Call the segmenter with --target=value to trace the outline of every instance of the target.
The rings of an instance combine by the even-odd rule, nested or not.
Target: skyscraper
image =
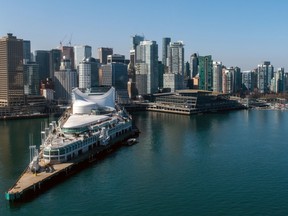
[[[136,35],[134,36],[132,36],[132,49],[136,50],[136,47],[141,44],[139,43],[142,41],[144,41],[144,36]]]
[[[214,61],[213,64],[213,91],[216,92],[222,92],[222,62],[218,62]]]
[[[125,55],[115,54],[111,55],[108,55],[107,58],[107,63],[114,63],[112,62],[117,63],[115,62],[121,63],[125,63]]]
[[[241,86],[242,82],[241,70],[240,68],[236,66],[237,67],[232,68],[234,69],[233,72],[233,93],[239,93],[241,90],[242,84]]]
[[[205,90],[212,91],[213,84],[212,69],[213,66],[212,65],[213,63],[211,54],[207,56],[198,56],[198,60],[199,64],[198,66],[199,80],[199,89],[201,90]]]
[[[0,41],[0,107],[21,105],[24,104],[24,94],[23,73],[23,39],[17,39],[17,37],[10,33],[8,33],[7,36],[1,38]]]
[[[144,36],[134,35],[136,36],[132,36],[132,49],[130,51],[130,55],[131,57],[131,54],[133,59],[135,60],[133,62],[135,67],[136,63],[138,57],[137,57],[139,54],[140,49],[137,49],[137,48],[140,44],[140,42],[144,41]]]
[[[23,77],[24,85],[24,91],[25,95],[40,95],[40,90],[39,86],[40,82],[39,77],[39,65],[34,62],[27,62],[27,64],[24,64],[24,79]]]
[[[74,68],[77,69],[77,67],[81,61],[82,62],[85,59],[92,57],[92,50],[91,46],[85,45],[76,45],[78,46],[74,46],[74,61],[75,65]]]
[[[31,61],[31,44],[29,40],[23,40],[23,64],[25,64]]]
[[[123,63],[119,63],[115,62],[113,63],[109,63],[100,67],[99,78],[100,85],[107,86],[114,86],[117,91],[120,90],[126,90],[127,92],[128,73],[127,72],[127,65]]]
[[[270,87],[271,79],[273,78],[274,72],[274,68],[270,63],[269,61],[265,61],[260,65],[258,65],[257,75],[257,87],[260,93],[267,93]]]
[[[140,45],[141,40],[142,41],[144,41],[144,36],[134,35],[136,36],[132,36],[132,47],[130,51],[130,61],[128,67],[128,77],[134,84],[136,77],[135,79],[136,68],[135,70],[137,55],[137,49],[138,51],[140,50],[136,48]]]
[[[273,82],[271,82],[271,85],[270,90],[275,93],[283,93],[285,90],[285,77],[284,68],[278,68],[276,72],[274,72]]]
[[[223,93],[227,94],[231,94],[232,92],[232,78],[233,80],[232,75],[233,77],[232,73],[232,69],[231,68],[225,69],[227,68],[223,68],[222,81],[222,89]]]
[[[156,42],[157,41],[151,41],[147,40],[145,41],[141,41],[139,45],[136,49],[138,54],[135,56],[137,57],[136,62],[136,85],[140,94],[152,94],[158,92],[158,46]]]
[[[100,47],[99,49],[98,47],[98,53],[101,65],[102,64],[107,64],[107,57],[108,55],[112,55],[113,53],[113,49],[111,48]]]
[[[166,63],[168,67],[168,73],[163,74],[163,84],[164,88],[170,88],[172,93],[173,92],[184,88],[184,70],[185,66],[184,61],[184,44],[181,40],[177,42],[170,42],[169,46],[167,48],[167,52],[168,54]]]
[[[65,103],[70,102],[72,98],[71,97],[71,92],[73,88],[77,87],[77,73],[75,70],[71,70],[71,63],[69,59],[63,59],[61,63],[60,70],[61,71],[55,71],[55,99],[61,101]]]
[[[49,54],[50,73],[50,78],[54,78],[54,75],[55,71],[59,71],[61,62],[61,50],[57,49],[52,49]]]
[[[253,91],[255,86],[256,86],[256,81],[255,77],[256,77],[255,71],[243,71],[242,74],[242,87],[243,91],[248,93],[249,92]]]
[[[166,37],[162,39],[162,63],[164,66],[168,66],[167,63],[168,51],[168,47],[171,41],[171,38]]]
[[[72,46],[63,46],[61,47],[62,55],[62,59],[70,60],[71,64],[71,69],[73,70],[75,69],[74,56],[74,50]]]
[[[242,83],[241,69],[238,67],[232,67],[228,68],[225,68],[224,70],[222,80],[223,78],[223,83],[222,87],[223,89],[223,93],[239,93],[241,89]],[[213,81],[214,83],[214,80]]]
[[[168,62],[167,62],[169,70],[168,68],[168,73],[179,74],[183,76],[184,76],[184,44],[182,41],[178,41],[176,42],[170,42],[168,49]]]
[[[136,95],[138,95],[138,90],[136,86],[136,66],[137,52],[139,52],[139,48],[137,48],[140,44],[141,41],[144,41],[144,36],[135,35],[130,38],[132,38],[131,43],[132,46],[130,50],[130,60],[128,66],[128,78],[129,80],[127,84],[129,98],[135,98]],[[147,89],[147,87],[143,87],[143,85],[142,84],[143,89],[146,89],[141,92],[145,92]],[[138,75],[138,79],[140,76],[141,75]],[[139,84],[143,82],[138,82]],[[148,78],[144,79],[147,80],[147,79]]]
[[[39,66],[39,79],[42,80],[47,80],[45,79],[50,78],[50,52],[46,50],[36,50],[35,53],[35,61]]]
[[[91,64],[90,64],[84,60],[78,64],[79,83],[79,87],[80,89],[84,89],[91,88]]]
[[[191,79],[197,75],[198,73],[198,57],[197,53],[195,53],[191,55],[190,60],[190,70],[191,74],[190,77]]]
[[[100,67],[99,61],[92,57],[84,59],[82,62],[80,62],[78,66],[79,82],[79,88],[85,89],[99,86],[99,65]]]

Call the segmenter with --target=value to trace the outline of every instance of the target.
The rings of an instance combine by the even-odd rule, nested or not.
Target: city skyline
[[[254,69],[264,61],[270,61],[275,68],[283,67],[288,71],[288,44],[285,36],[288,32],[285,15],[288,8],[288,1],[280,0],[273,4],[257,0],[247,1],[230,1],[226,0],[212,1],[183,1],[175,3],[148,0],[141,4],[136,4],[131,0],[120,2],[115,0],[104,2],[69,2],[59,1],[39,2],[31,0],[15,2],[16,1],[2,0],[0,14],[1,26],[0,33],[1,37],[11,33],[19,38],[31,41],[31,51],[40,50],[50,50],[59,46],[61,41],[64,45],[88,45],[92,47],[92,56],[98,57],[97,48],[102,47],[112,47],[114,53],[123,54],[128,60],[131,47],[131,35],[145,35],[145,39],[156,41],[159,47],[162,47],[162,38],[170,37],[172,42],[182,40],[185,45],[185,61],[189,61],[189,56],[194,53],[201,55],[212,55],[213,61],[221,61],[226,67],[235,66],[240,67],[242,71]],[[159,48],[159,61],[162,60],[162,50]]]

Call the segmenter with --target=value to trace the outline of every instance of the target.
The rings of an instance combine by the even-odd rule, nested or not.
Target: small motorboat
[[[130,146],[135,144],[136,142],[137,144],[137,139],[135,138],[129,138],[126,143],[127,146]]]

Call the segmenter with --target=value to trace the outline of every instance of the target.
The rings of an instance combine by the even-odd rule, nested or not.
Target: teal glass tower
[[[213,65],[212,56],[210,55],[206,56],[199,56],[198,59],[199,63],[198,67],[199,77],[199,89],[201,90],[205,90],[212,91],[213,83],[213,74],[212,76]]]

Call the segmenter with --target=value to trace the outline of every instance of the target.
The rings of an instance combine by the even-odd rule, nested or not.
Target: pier
[[[85,153],[80,156],[69,161],[70,162],[55,164],[47,167],[46,165],[46,169],[40,172],[34,173],[27,167],[23,173],[12,187],[5,193],[5,199],[11,202],[23,201],[31,199],[56,184],[67,178],[71,175],[75,173],[80,171],[88,166],[93,163],[114,151],[125,144],[129,138],[133,137],[138,136],[139,131],[135,129],[132,132],[118,137],[109,144],[105,146],[98,146],[94,148],[90,151]],[[44,167],[40,160],[39,165]]]
[[[53,172],[47,172],[33,173],[29,170],[28,166],[26,169],[15,184],[9,190],[5,195],[6,196],[6,200],[13,201],[27,197],[31,196],[34,193],[38,192],[44,188],[49,182],[50,181],[54,179],[61,174],[66,170],[71,170],[73,163],[65,163],[61,164],[57,164],[53,166],[54,170]]]

